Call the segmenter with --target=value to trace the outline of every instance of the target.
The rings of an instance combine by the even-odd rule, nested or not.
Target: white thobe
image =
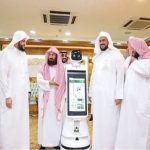
[[[116,149],[125,150],[143,150],[150,149],[150,60],[146,59],[144,60],[137,60],[132,63],[129,67],[126,74],[126,79],[124,89],[124,100],[122,104],[119,123],[117,138],[116,143]]]
[[[0,68],[0,97],[1,101],[0,114],[0,149],[5,150],[28,150],[29,148],[29,105],[28,101],[29,81],[28,70],[26,54],[25,53],[20,51],[14,47],[10,49],[4,50],[2,54],[1,53]],[[12,108],[10,109],[6,107],[5,99],[9,97],[13,98],[12,99]]]
[[[60,142],[62,127],[62,119],[58,121],[56,115],[55,98],[55,86],[50,86],[49,84],[49,80],[44,80],[42,74],[38,73],[37,76],[37,82],[39,86],[39,91],[38,108],[39,112],[38,119],[38,143],[42,145],[43,146],[48,147],[52,147],[57,146],[61,143]],[[47,91],[49,91],[49,97],[44,117],[42,117],[43,112],[42,107],[43,109],[43,94],[44,90]],[[50,69],[51,81],[54,77],[56,80],[56,67],[54,66],[53,65]]]
[[[115,101],[115,99],[123,99],[123,92],[124,74],[124,70],[123,65],[124,59],[119,50],[113,50],[107,49],[106,51],[102,52],[98,55],[95,57],[94,62],[91,79],[90,86],[90,91],[89,95],[90,95],[92,99],[93,115],[93,132],[92,149],[94,150],[107,149],[113,149],[114,147],[116,135],[117,126],[119,114],[119,106],[116,106]]]

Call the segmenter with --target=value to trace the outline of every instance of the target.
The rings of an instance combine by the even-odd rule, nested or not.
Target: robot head
[[[79,50],[72,50],[71,55],[71,59],[75,61],[81,61],[82,59],[82,52]]]

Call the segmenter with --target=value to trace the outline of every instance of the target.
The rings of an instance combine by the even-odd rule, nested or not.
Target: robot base
[[[76,138],[70,137],[71,138],[67,137],[67,138],[62,136],[61,141],[61,150],[90,150],[90,142],[89,137],[74,137]]]

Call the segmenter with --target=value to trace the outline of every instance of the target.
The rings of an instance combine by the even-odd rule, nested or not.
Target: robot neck
[[[75,67],[80,67],[81,63],[80,65],[80,61],[72,61],[72,66]]]

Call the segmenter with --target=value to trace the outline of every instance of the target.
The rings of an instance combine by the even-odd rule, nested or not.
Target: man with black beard
[[[93,118],[93,132],[92,149],[95,150],[106,149],[110,149],[108,150],[114,149],[115,140],[119,114],[119,109],[121,102],[123,98],[124,73],[124,66],[123,68],[124,59],[122,55],[119,50],[114,47],[113,44],[112,40],[109,34],[105,32],[100,32],[100,33],[95,42],[95,50],[94,48],[95,55],[93,59],[93,64],[94,64],[91,77],[89,96],[89,100],[90,100],[92,104]]]
[[[64,50],[60,52],[62,60],[62,63],[67,63],[69,58],[68,59],[68,55],[67,51]]]
[[[29,85],[28,66],[27,59],[25,51],[26,42],[29,37],[27,35],[24,31],[16,31],[13,36],[13,38],[10,44],[1,52],[0,65],[0,99],[1,103],[0,114],[0,149],[15,149],[22,150],[24,149],[29,150],[29,110],[28,105],[29,107],[28,100]]]
[[[61,133],[62,126],[63,120],[62,116],[64,100],[65,88],[65,72],[61,58],[59,51],[54,47],[51,47],[46,53],[45,61],[42,66],[38,74],[37,75],[37,82],[39,86],[39,87],[38,110],[39,115],[38,116],[38,142],[41,146],[40,149],[44,149],[47,147],[59,148]]]
[[[64,66],[65,69],[67,65],[71,63],[69,57],[68,56],[68,52],[65,50],[63,50],[60,52],[61,56],[62,62]]]

